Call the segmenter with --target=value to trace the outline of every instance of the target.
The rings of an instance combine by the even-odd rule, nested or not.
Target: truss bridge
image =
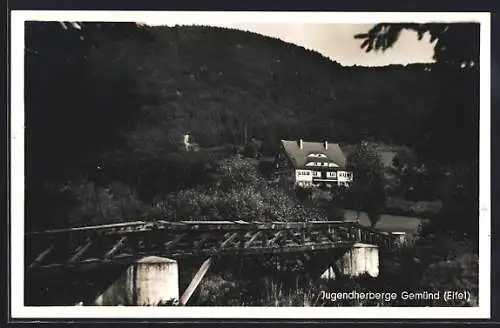
[[[195,256],[209,257],[230,255],[247,256],[262,254],[278,254],[296,252],[308,252],[340,248],[349,248],[358,243],[376,245],[380,247],[391,247],[394,237],[389,233],[352,222],[340,221],[278,222],[210,221],[189,221],[173,222],[158,220],[151,222],[142,221],[36,232],[26,234],[27,250],[27,267],[31,273],[58,270],[69,270],[79,268],[131,262],[139,258],[152,255],[177,259]]]

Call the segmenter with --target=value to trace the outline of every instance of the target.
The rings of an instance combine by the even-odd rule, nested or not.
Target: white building
[[[295,187],[304,187],[323,186],[327,187],[342,186],[349,186],[353,179],[353,173],[346,170],[346,157],[338,144],[326,141],[324,142],[308,142],[301,139],[298,141],[281,140],[282,150],[276,157],[275,164],[277,171],[277,175],[284,181],[290,182]]]
[[[192,141],[192,138],[189,132],[186,132],[183,137],[182,140],[182,144],[183,150],[188,151],[186,152],[193,151],[198,151],[200,148],[198,144]]]

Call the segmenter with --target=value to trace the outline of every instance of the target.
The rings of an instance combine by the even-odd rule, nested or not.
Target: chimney
[[[299,141],[299,148],[302,149],[303,149],[303,141],[301,138]]]
[[[325,150],[328,150],[328,141],[325,141],[324,144]]]

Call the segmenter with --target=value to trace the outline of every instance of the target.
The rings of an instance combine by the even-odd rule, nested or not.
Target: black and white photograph
[[[484,318],[490,316],[489,85],[489,13],[477,13],[163,12],[21,12],[12,12],[11,211],[10,270],[12,311],[19,317],[186,318]]]

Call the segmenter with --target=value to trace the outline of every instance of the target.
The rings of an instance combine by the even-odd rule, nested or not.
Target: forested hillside
[[[86,24],[82,31],[63,30],[58,23],[27,23],[26,75],[28,223],[34,226],[69,224],[64,220],[71,212],[82,223],[82,216],[75,213],[104,197],[131,206],[130,210],[115,211],[113,216],[145,213],[134,204],[149,204],[171,192],[194,187],[209,178],[214,163],[211,153],[184,154],[177,149],[182,133],[189,131],[201,147],[243,145],[246,134],[264,142],[263,152],[272,155],[281,139],[335,140],[344,144],[368,140],[409,146],[432,158],[441,156],[440,160],[474,159],[477,153],[477,118],[475,97],[464,97],[463,89],[477,95],[477,69],[460,70],[440,65],[393,66],[380,68],[344,67],[314,52],[274,39],[246,32],[208,27],[138,27],[134,24]]]
[[[391,208],[416,217],[422,213],[420,201],[441,203],[430,214],[430,223],[422,225],[412,243],[381,252],[379,277],[334,280],[326,283],[314,279],[286,286],[276,273],[287,269],[258,259],[259,269],[269,267],[271,275],[255,279],[255,270],[247,267],[240,276],[215,271],[194,296],[195,305],[225,305],[318,305],[317,291],[332,290],[358,291],[468,290],[473,299],[456,305],[477,305],[478,277],[478,156],[479,70],[477,65],[462,67],[450,58],[469,39],[465,58],[472,61],[478,57],[472,41],[478,40],[478,26],[410,25],[421,32],[429,28],[440,37],[438,45],[452,45],[453,52],[436,50],[437,64],[381,67],[344,67],[314,52],[278,40],[247,32],[209,27],[145,27],[130,23],[90,23],[28,22],[26,26],[25,91],[26,135],[26,230],[32,230],[133,220],[257,220],[271,221],[342,220],[346,208],[365,212],[373,226]],[[330,198],[313,198],[308,190],[288,191],[273,184],[262,171],[267,156],[258,164],[256,158],[243,158],[254,145],[263,145],[259,152],[269,156],[274,155],[281,139],[333,140],[341,143],[348,154],[348,167],[357,173],[351,188],[324,191]],[[201,148],[199,152],[185,152],[180,148],[181,137],[188,130]],[[417,300],[412,306],[443,305],[439,302],[422,303]],[[245,149],[245,140],[255,137]]]
[[[89,54],[90,71],[94,79],[127,77],[135,83],[134,90],[146,99],[136,109],[142,117],[133,131],[141,135],[145,134],[161,148],[176,140],[188,129],[203,146],[213,146],[225,143],[244,143],[244,126],[248,125],[248,134],[274,144],[281,138],[303,138],[354,141],[367,138],[400,144],[412,143],[419,136],[423,121],[436,107],[441,88],[455,78],[438,70],[427,72],[423,66],[406,67],[400,66],[377,68],[344,68],[317,53],[274,39],[246,32],[206,27],[180,27],[176,28],[150,28],[153,40],[146,44],[133,38],[112,42],[103,42]]]

